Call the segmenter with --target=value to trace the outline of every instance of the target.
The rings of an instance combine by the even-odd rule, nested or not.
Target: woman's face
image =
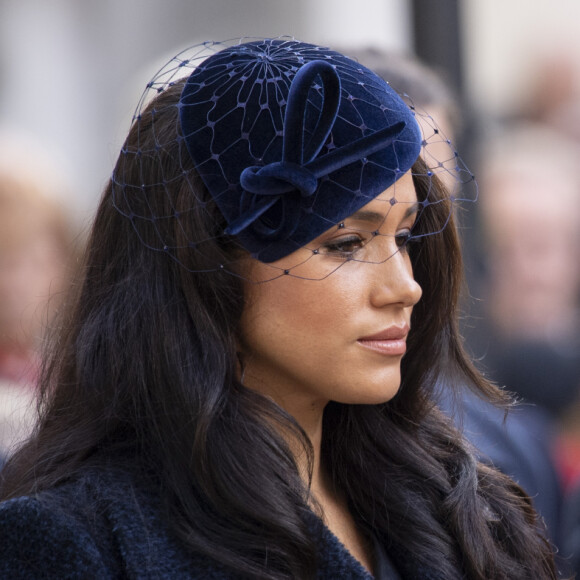
[[[272,264],[253,261],[247,274],[251,281],[246,284],[247,299],[240,326],[240,349],[244,365],[244,384],[271,397],[292,415],[300,409],[324,406],[329,400],[350,404],[375,404],[387,401],[395,395],[400,385],[400,364],[405,351],[412,309],[421,297],[421,289],[414,279],[406,242],[417,215],[417,197],[410,172],[341,224],[330,229],[307,246]],[[280,270],[292,273],[271,280]]]

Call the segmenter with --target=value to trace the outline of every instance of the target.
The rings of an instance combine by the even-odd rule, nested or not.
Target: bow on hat
[[[303,197],[310,197],[316,192],[320,178],[374,153],[390,144],[404,130],[405,122],[399,122],[317,158],[331,132],[339,109],[340,95],[340,78],[331,64],[322,60],[315,60],[304,65],[297,73],[290,87],[284,121],[284,131],[282,161],[271,163],[265,166],[252,166],[243,170],[240,177],[243,194],[240,198],[240,216],[227,227],[226,234],[237,235],[253,223],[254,231],[266,239],[272,240],[287,237],[295,231],[301,215],[300,203],[292,199],[299,193]],[[305,150],[304,124],[308,92],[317,76],[321,77],[324,94],[322,112],[310,139],[310,146]],[[278,222],[273,228],[259,222],[259,218],[279,200],[283,206]]]

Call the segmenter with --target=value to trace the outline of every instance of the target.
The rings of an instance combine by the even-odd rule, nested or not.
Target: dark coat
[[[156,578],[185,579],[198,578],[219,580],[236,578],[233,574],[214,560],[187,552],[172,535],[162,518],[158,498],[138,480],[125,472],[90,469],[76,480],[37,495],[13,499],[0,504],[0,578],[25,579],[56,578],[60,579],[119,578],[151,579]],[[319,547],[319,580],[327,579],[368,580],[372,578],[319,519],[313,513],[307,524]],[[415,571],[406,578],[431,578],[429,571]],[[388,579],[397,578],[399,574],[386,572],[382,577]]]

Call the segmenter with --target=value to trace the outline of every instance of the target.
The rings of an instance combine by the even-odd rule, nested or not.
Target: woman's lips
[[[408,326],[401,327],[390,327],[376,334],[360,338],[356,341],[364,347],[384,355],[395,356],[400,356],[406,354],[406,341],[409,330]]]

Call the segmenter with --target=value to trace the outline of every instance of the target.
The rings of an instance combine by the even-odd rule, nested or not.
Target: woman
[[[475,372],[461,351],[453,314],[460,283],[460,255],[450,207],[458,192],[447,195],[423,159],[432,137],[421,135],[412,110],[376,75],[337,52],[280,38],[225,47],[200,63],[198,58],[176,58],[148,87],[156,98],[139,109],[100,206],[87,253],[84,280],[45,368],[42,414],[36,434],[5,467],[2,488],[0,570],[10,576],[51,574],[57,577],[292,578],[555,578],[550,549],[543,540],[528,498],[511,480],[477,463],[462,440],[430,400],[437,379],[458,376],[497,401],[501,395]]]

